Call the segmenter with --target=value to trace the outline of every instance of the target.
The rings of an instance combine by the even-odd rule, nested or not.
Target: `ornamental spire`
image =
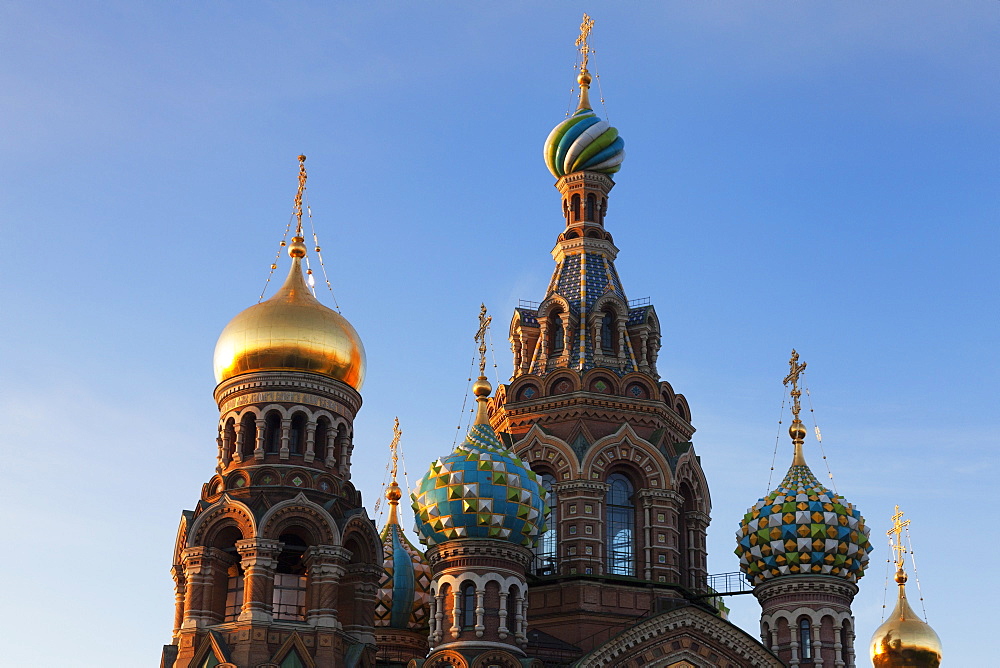
[[[887,535],[890,541],[890,548],[893,552],[896,568],[897,569],[895,579],[898,584],[902,584],[906,582],[907,577],[904,571],[904,554],[906,550],[902,540],[901,535],[905,528],[910,524],[910,519],[902,520],[903,513],[896,504],[895,511],[892,517],[893,527],[887,531]]]
[[[304,165],[306,157],[303,153],[298,156],[299,163],[298,186],[294,202],[294,211],[296,219],[296,231],[295,236],[300,242],[303,236],[302,219],[302,201],[305,189],[306,189],[307,173]]]
[[[580,33],[575,43],[580,52],[581,61],[579,70],[578,81],[580,88],[578,109],[592,109],[589,97],[589,89],[592,79],[588,69],[589,58],[590,54],[594,52],[590,45],[590,35],[594,25],[594,21],[588,14],[584,13],[580,29]]]
[[[479,364],[480,375],[473,386],[473,392],[477,398],[478,406],[477,413],[474,424],[489,424],[487,413],[487,404],[492,388],[485,375],[486,357],[486,335],[492,320],[492,316],[487,316],[487,311],[485,304],[481,304],[481,310],[479,316],[479,327],[473,339],[479,344],[478,350],[480,359]]]
[[[801,391],[798,387],[799,376],[806,369],[807,363],[798,363],[799,355],[793,348],[789,363],[790,371],[783,381],[783,385],[788,386],[790,382],[792,386],[791,394],[793,401],[792,413],[794,418],[788,432],[794,444],[793,466],[806,464],[802,451],[806,430],[799,417],[801,408],[800,403]]]
[[[390,510],[387,526],[393,524],[398,524],[397,506],[402,494],[397,482],[399,451],[399,444],[402,433],[399,423],[398,417],[395,417],[392,440],[390,444],[391,460],[391,481],[386,492],[386,498],[389,502]]]

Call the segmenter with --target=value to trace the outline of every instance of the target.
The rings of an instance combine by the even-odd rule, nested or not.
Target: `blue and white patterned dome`
[[[465,439],[452,454],[433,462],[412,496],[417,529],[424,544],[430,546],[460,538],[500,539],[530,548],[545,529],[544,517],[548,511],[539,479],[517,456],[503,445],[490,425],[479,423],[471,426]]]

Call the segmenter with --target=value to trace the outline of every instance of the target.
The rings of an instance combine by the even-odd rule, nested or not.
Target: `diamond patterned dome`
[[[820,484],[806,464],[793,464],[778,487],[748,510],[736,535],[738,545],[735,552],[740,558],[740,567],[752,585],[758,585],[776,577],[793,574],[824,574],[838,576],[854,583],[861,578],[868,564],[870,550],[869,529],[859,511],[842,497]]]
[[[531,548],[540,533],[545,530],[544,517],[548,511],[538,477],[512,452],[504,447],[489,424],[473,424],[465,440],[452,454],[433,462],[412,497],[417,529],[423,543],[428,546],[459,538],[487,538],[504,540]]]

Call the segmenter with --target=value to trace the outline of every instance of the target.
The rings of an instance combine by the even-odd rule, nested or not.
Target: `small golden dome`
[[[388,486],[386,493],[386,499],[392,503],[397,503],[402,496],[402,492],[398,484],[395,480]]]
[[[905,592],[906,577],[902,570],[898,570],[896,578],[899,588],[898,600],[895,608],[889,618],[874,632],[871,643],[871,657],[875,668],[895,668],[899,667],[936,668],[940,665],[942,657],[942,646],[939,638],[932,628],[917,615],[908,604]]]
[[[361,389],[366,369],[366,358],[361,340],[353,326],[342,316],[319,302],[304,281],[301,266],[306,247],[297,236],[288,249],[292,259],[292,267],[284,283],[274,296],[241,312],[229,322],[218,339],[214,356],[214,369],[217,382],[245,373],[267,370],[290,370],[317,373],[339,380],[356,389]]]

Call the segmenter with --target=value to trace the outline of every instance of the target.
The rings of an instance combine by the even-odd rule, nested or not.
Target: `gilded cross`
[[[798,364],[799,355],[795,349],[792,349],[791,356],[789,364],[790,368],[790,373],[784,378],[783,383],[786,387],[790,382],[793,388],[790,394],[793,399],[793,407],[792,411],[795,418],[798,418],[800,410],[800,404],[799,400],[801,393],[797,386],[800,374],[806,369],[807,363]]]
[[[580,26],[580,34],[575,43],[580,50],[582,59],[581,70],[587,70],[589,55],[593,52],[589,43],[589,37],[594,25],[594,20],[588,14],[584,13],[582,22]]]
[[[393,431],[393,438],[390,446],[392,462],[391,475],[392,482],[395,483],[397,479],[398,467],[398,451],[400,439],[402,432],[400,428],[398,416],[397,418],[396,416]]]
[[[480,365],[480,377],[485,377],[486,355],[487,348],[485,341],[486,335],[488,328],[491,323],[492,317],[487,315],[487,310],[484,304],[481,304],[481,309],[479,317],[479,327],[473,339],[479,343]]]
[[[298,187],[294,203],[294,210],[297,222],[296,233],[296,237],[302,237],[302,199],[306,187],[307,175],[304,163],[306,159],[306,155],[298,155],[299,164]]]
[[[895,555],[895,560],[897,569],[902,569],[904,562],[903,555],[905,549],[902,543],[901,536],[902,531],[910,524],[910,520],[902,520],[903,512],[899,510],[899,505],[895,505],[895,514],[892,516],[893,526],[887,533],[890,538],[890,545]]]

